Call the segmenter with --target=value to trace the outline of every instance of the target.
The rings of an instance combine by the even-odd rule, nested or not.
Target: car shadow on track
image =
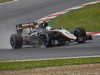
[[[73,46],[77,45],[75,46],[80,45],[81,45],[93,43],[94,42],[86,41],[88,42],[80,43],[74,42],[68,43],[61,45],[55,45],[52,47],[60,47],[69,46],[67,47],[71,46],[75,45]]]
[[[55,44],[54,46],[50,47],[40,46],[34,45],[30,45],[24,46],[20,49],[16,49],[8,48],[10,49],[2,48],[0,50],[21,50],[31,48],[51,48],[62,47],[69,46],[67,47],[72,46],[74,46],[87,44],[93,43],[94,42],[87,41],[83,43],[78,44],[80,43],[74,42],[68,42],[62,45]]]

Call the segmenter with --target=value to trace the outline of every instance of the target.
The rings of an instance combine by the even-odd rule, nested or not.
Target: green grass
[[[0,3],[6,3],[4,2],[14,1],[12,0],[0,0]]]
[[[52,60],[48,60],[34,61],[29,61],[15,62],[0,62],[0,71],[10,70],[14,70],[27,69],[37,68],[44,67],[60,66],[71,65],[75,65],[88,64],[95,64],[100,63],[100,57],[94,57],[92,58],[82,58],[68,59],[62,59]]]
[[[91,5],[75,10],[70,12],[57,17],[53,19],[48,22],[50,26],[51,25],[52,25],[56,28],[60,28],[60,26],[62,26],[66,29],[67,29],[72,32],[73,30],[74,32],[74,29],[78,27],[82,27],[88,32],[100,32],[100,3],[98,3],[96,4]]]

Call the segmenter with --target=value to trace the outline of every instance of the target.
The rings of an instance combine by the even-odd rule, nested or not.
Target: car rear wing
[[[28,28],[33,28],[39,23],[35,22],[31,22],[29,23],[25,23],[16,25],[16,30],[18,34],[22,34],[23,30],[23,29]]]

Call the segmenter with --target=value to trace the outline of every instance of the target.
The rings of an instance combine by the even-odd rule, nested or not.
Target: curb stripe
[[[85,33],[88,35],[100,35],[100,32],[93,32],[91,33]]]
[[[90,5],[95,4],[100,2],[100,0],[98,0],[91,2],[87,3],[77,6],[67,9],[63,10],[53,14],[47,16],[36,21],[39,22],[40,22],[44,20],[48,20],[48,21],[56,17],[69,12],[83,7]],[[100,32],[89,32],[91,33],[87,33],[87,35],[97,35],[95,36],[100,35]]]
[[[44,20],[45,17],[45,20],[49,20],[47,21],[52,20],[47,18],[55,16],[56,16],[56,17],[60,15],[67,13],[76,9],[78,9],[89,5],[99,3],[100,1],[100,0],[98,0],[96,1],[84,4],[77,6],[67,9],[63,10],[53,14],[47,16],[36,21],[38,22],[42,22],[40,21]],[[52,19],[53,19],[53,18],[52,17]],[[55,18],[55,17],[54,17],[54,18]]]

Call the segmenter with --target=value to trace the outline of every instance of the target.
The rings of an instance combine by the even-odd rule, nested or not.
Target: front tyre
[[[85,30],[81,27],[78,27],[80,28],[76,28],[74,31],[74,34],[77,38],[77,40],[75,40],[79,43],[84,43],[86,40],[86,34]]]
[[[17,49],[22,47],[23,43],[23,37],[19,34],[12,34],[10,38],[10,43],[13,49]]]

